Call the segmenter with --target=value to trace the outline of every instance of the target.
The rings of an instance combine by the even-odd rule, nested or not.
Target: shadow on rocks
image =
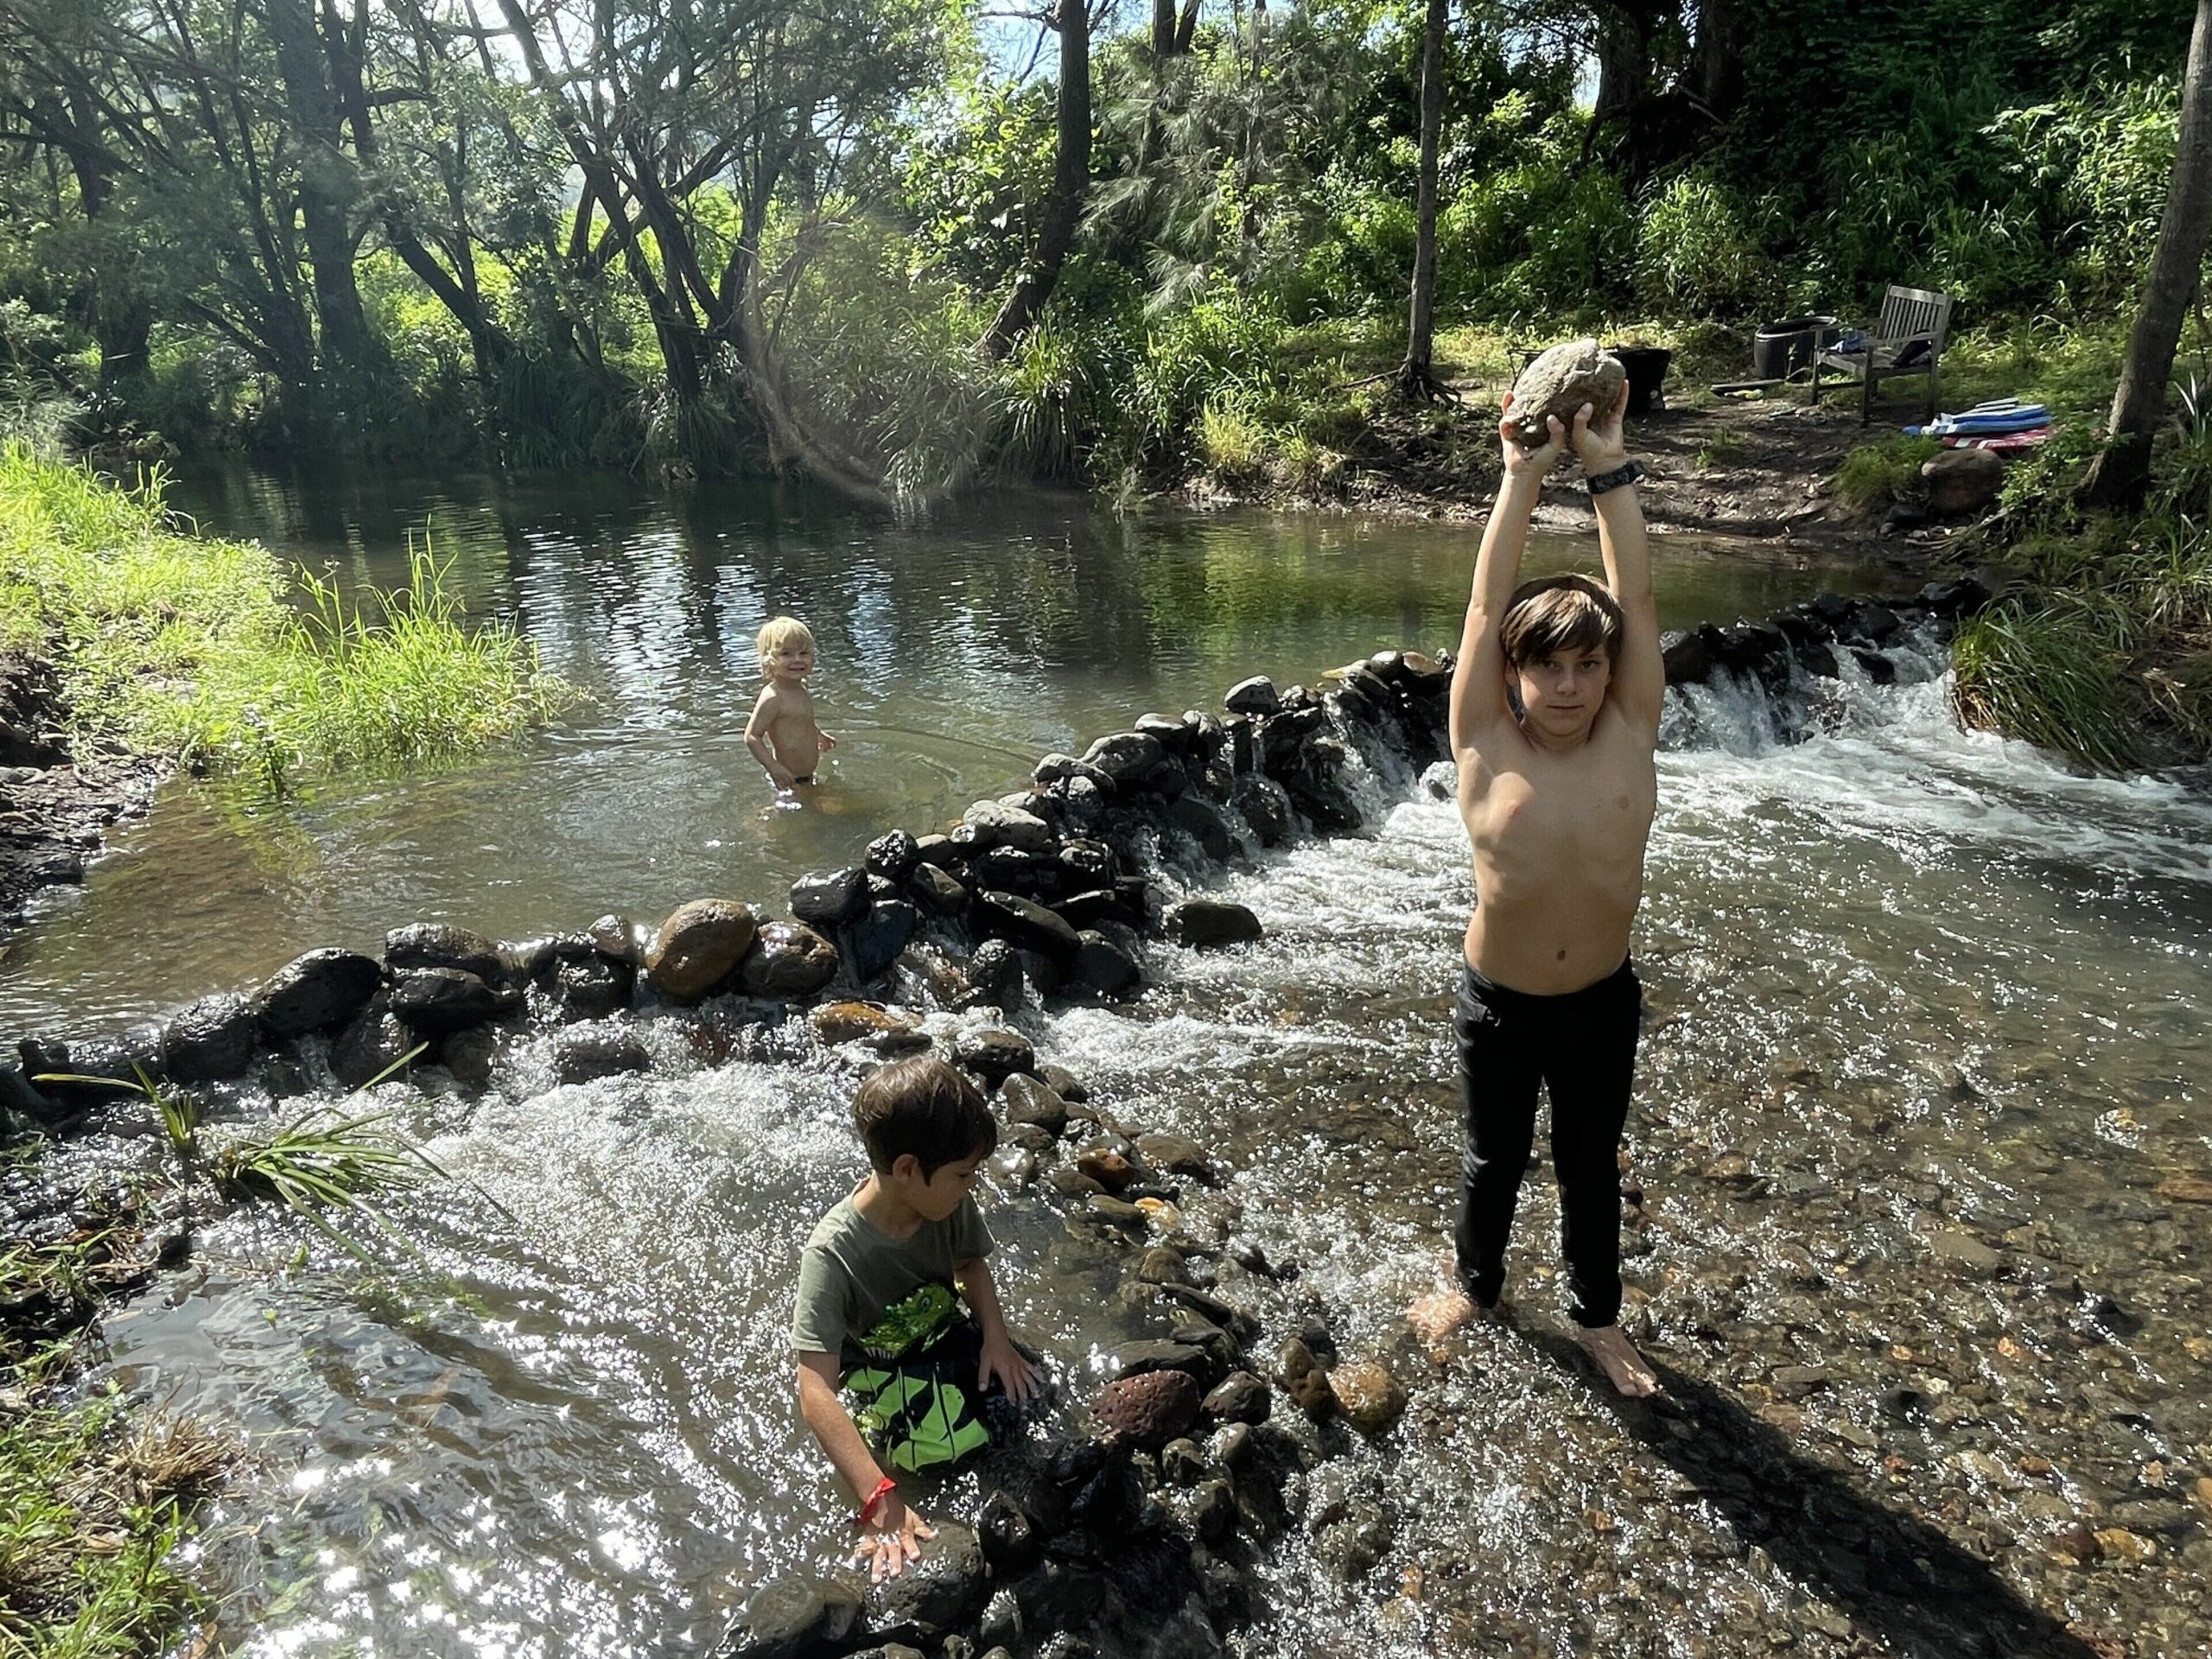
[[[2098,1659],[2098,1651],[2049,1614],[2028,1604],[1986,1562],[1923,1521],[1903,1515],[1857,1490],[1846,1476],[1797,1454],[1783,1434],[1710,1383],[1655,1360],[1666,1394],[1649,1402],[1604,1396],[1630,1434],[1697,1487],[1697,1494],[1719,1510],[1744,1544],[1763,1547],[1781,1571],[1832,1600],[1862,1633],[1897,1651],[1965,1659]],[[1527,1338],[1566,1368],[1605,1386],[1575,1344],[1552,1333],[1525,1332]]]

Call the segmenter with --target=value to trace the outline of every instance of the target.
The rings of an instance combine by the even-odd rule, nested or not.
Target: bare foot
[[[1630,1398],[1649,1397],[1662,1391],[1656,1375],[1635,1349],[1617,1325],[1581,1330],[1579,1338],[1581,1346],[1593,1358],[1618,1394]]]
[[[1482,1319],[1510,1325],[1513,1320],[1511,1306],[1502,1300],[1488,1309],[1475,1302],[1456,1286],[1441,1288],[1415,1300],[1407,1309],[1408,1326],[1418,1339],[1433,1348],[1448,1336]]]

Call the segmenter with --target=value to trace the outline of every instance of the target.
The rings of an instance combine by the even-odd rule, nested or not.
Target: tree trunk
[[[322,351],[328,359],[359,371],[379,367],[380,360],[354,279],[354,242],[347,223],[349,202],[355,193],[353,168],[340,151],[340,111],[328,79],[323,43],[304,0],[266,0],[266,14],[293,121],[302,145],[299,201],[313,280]]]
[[[1704,114],[1716,121],[1726,119],[1733,111],[1743,92],[1744,76],[1741,55],[1741,21],[1738,0],[1699,0],[1697,29],[1688,79],[1690,91]]]
[[[1088,0],[1058,0],[1060,41],[1055,179],[1034,255],[1020,276],[982,342],[989,357],[1003,359],[1039,314],[1054,288],[1079,226],[1088,189],[1092,136]]]
[[[2177,156],[2148,281],[2114,395],[2106,447],[2094,460],[2080,491],[2085,505],[2118,508],[2139,506],[2148,486],[2152,435],[2164,411],[2167,385],[2189,306],[2198,284],[2212,216],[2212,0],[2198,0],[2183,90]]]
[[[1439,184],[1439,155],[1444,103],[1443,64],[1448,0],[1427,0],[1420,78],[1420,139],[1416,242],[1410,295],[1408,335],[1406,353],[1396,377],[1408,395],[1427,398],[1442,389],[1432,369]]]

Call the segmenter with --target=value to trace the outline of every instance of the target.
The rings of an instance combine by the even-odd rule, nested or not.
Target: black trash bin
[[[1768,323],[1755,332],[1752,346],[1753,376],[1762,379],[1785,380],[1796,372],[1810,368],[1815,352],[1834,343],[1842,332],[1837,317],[1810,315]]]
[[[1673,354],[1666,348],[1619,345],[1607,346],[1607,350],[1622,363],[1628,385],[1627,415],[1641,416],[1649,413],[1654,405]]]

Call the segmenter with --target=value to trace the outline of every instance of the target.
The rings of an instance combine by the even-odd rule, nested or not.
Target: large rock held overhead
[[[1570,434],[1576,412],[1586,401],[1600,415],[1610,408],[1625,382],[1625,371],[1618,359],[1603,352],[1595,338],[1585,337],[1550,347],[1523,369],[1516,382],[1510,420],[1518,428],[1522,443],[1535,448],[1548,441],[1548,417],[1555,415]]]

